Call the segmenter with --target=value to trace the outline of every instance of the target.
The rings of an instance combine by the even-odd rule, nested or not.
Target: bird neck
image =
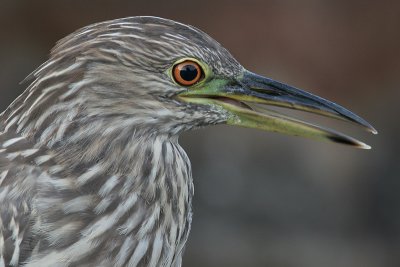
[[[38,180],[37,190],[35,203],[44,225],[38,225],[37,233],[43,236],[43,241],[37,250],[44,253],[55,245],[58,251],[38,261],[38,266],[51,265],[53,259],[66,258],[77,264],[94,253],[90,244],[96,243],[105,255],[117,255],[122,262],[140,260],[137,254],[143,251],[143,255],[152,255],[151,266],[157,266],[167,262],[166,266],[175,266],[173,262],[179,262],[190,229],[191,219],[191,201],[193,193],[193,186],[189,161],[184,150],[177,144],[177,139],[154,135],[144,136],[138,131],[131,133],[128,140],[122,130],[119,135],[112,131],[104,130],[100,135],[88,136],[88,139],[70,138],[68,144],[56,143],[45,150],[45,154],[34,160],[45,171]],[[63,227],[65,222],[75,227],[67,228]],[[78,225],[82,231],[78,232],[74,230]]]
[[[146,127],[138,127],[134,125],[124,125],[123,120],[117,128],[113,122],[111,126],[105,121],[98,121],[95,125],[91,124],[82,125],[74,131],[65,132],[62,142],[57,142],[50,145],[51,151],[56,154],[55,160],[69,167],[70,173],[66,174],[81,177],[88,177],[87,173],[100,173],[94,176],[95,183],[88,181],[88,188],[81,188],[85,191],[96,191],[96,185],[100,186],[106,183],[108,178],[112,176],[117,176],[124,180],[121,188],[123,195],[128,195],[133,189],[149,202],[157,201],[164,202],[168,199],[177,198],[180,193],[177,188],[187,188],[192,182],[190,162],[184,150],[178,143],[178,137],[160,134],[156,132],[151,133]],[[159,196],[161,190],[169,196]],[[78,177],[78,183],[85,187],[86,182],[80,182]]]
[[[90,245],[78,246],[83,250],[73,251],[68,248],[77,240],[84,244],[100,243],[105,255],[118,254],[122,251],[135,256],[137,250],[154,250],[162,244],[169,244],[160,253],[160,260],[171,263],[179,260],[189,233],[191,221],[191,204],[193,193],[193,186],[190,163],[185,151],[179,146],[177,135],[161,134],[155,129],[142,124],[134,124],[134,120],[115,116],[103,118],[82,116],[76,110],[64,109],[54,118],[50,112],[42,123],[32,124],[16,104],[1,115],[1,120],[5,122],[3,131],[19,135],[6,149],[13,150],[34,148],[35,154],[29,153],[26,159],[19,157],[14,160],[34,162],[40,176],[32,192],[35,196],[36,209],[44,224],[38,226],[37,232],[49,241],[40,243],[39,252],[49,250],[56,244],[61,258],[73,258],[78,261],[89,254]],[[63,228],[65,220],[75,227]],[[77,225],[83,230],[78,232],[74,230]],[[44,258],[46,265],[48,260],[58,257]],[[121,244],[133,243],[126,248]],[[148,236],[156,236],[149,241]],[[44,128],[38,127],[47,124]]]

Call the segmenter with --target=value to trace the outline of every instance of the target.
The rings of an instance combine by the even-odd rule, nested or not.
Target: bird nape
[[[0,116],[0,266],[181,266],[182,256],[192,220],[191,206],[193,190],[190,162],[178,141],[179,134],[190,129],[217,124],[229,124],[331,141],[364,148],[368,146],[348,136],[265,109],[260,111],[254,105],[277,106],[315,113],[355,123],[376,134],[375,129],[364,120],[341,106],[309,93],[248,71],[239,64],[228,51],[205,33],[193,27],[165,19],[153,17],[131,17],[94,24],[81,29],[61,40],[52,51],[49,59],[27,78],[32,83]]]

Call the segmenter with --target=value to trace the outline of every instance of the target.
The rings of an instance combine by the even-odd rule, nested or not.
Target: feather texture
[[[26,90],[0,116],[0,266],[60,266],[180,266],[192,219],[191,205],[193,190],[190,163],[184,151],[177,143],[180,132],[203,126],[225,122],[226,118],[220,109],[196,107],[176,101],[173,96],[186,89],[178,86],[167,75],[168,68],[181,57],[188,56],[199,58],[214,65],[214,75],[238,75],[243,68],[221,46],[207,35],[195,28],[171,21],[152,17],[135,17],[95,24],[81,29],[60,41],[52,51],[50,59],[26,79],[32,81]]]

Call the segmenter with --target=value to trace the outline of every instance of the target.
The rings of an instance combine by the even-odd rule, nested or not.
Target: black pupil
[[[192,64],[188,64],[184,66],[183,66],[180,71],[180,75],[183,80],[188,81],[192,81],[197,77],[198,73],[198,72],[197,68],[193,65]]]

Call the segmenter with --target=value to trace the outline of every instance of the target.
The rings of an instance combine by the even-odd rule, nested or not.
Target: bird
[[[100,22],[81,28],[58,42],[51,52],[48,60],[26,78],[27,88],[0,115],[0,266],[53,267],[94,266],[182,266],[182,259],[192,222],[192,200],[194,191],[190,159],[177,141],[181,133],[207,126],[224,124],[330,141],[366,149],[371,147],[349,136],[285,115],[272,107],[278,107],[309,112],[354,123],[372,133],[378,133],[367,121],[339,105],[300,89],[248,71],[224,48],[207,34],[195,27],[159,17],[137,16]]]

